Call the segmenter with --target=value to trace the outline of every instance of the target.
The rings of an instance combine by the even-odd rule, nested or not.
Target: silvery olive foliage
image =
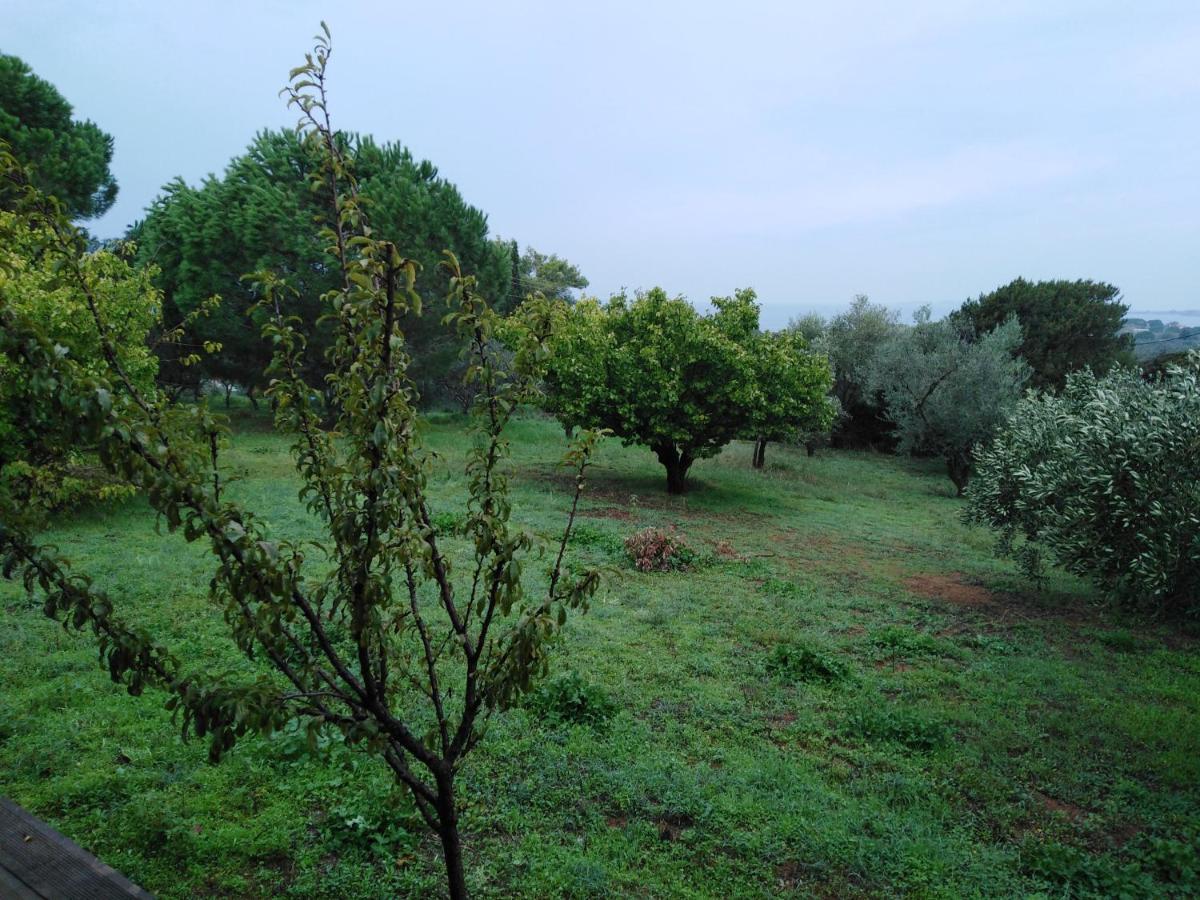
[[[977,453],[975,474],[968,492],[967,520],[996,530],[999,553],[1017,560],[1031,577],[1039,577],[1047,560],[1093,582],[1116,599],[1149,611],[1194,618],[1200,615],[1200,354],[1192,353],[1186,365],[1170,368],[1163,378],[1147,382],[1130,370],[1115,370],[1101,378],[1087,371],[1068,375],[1061,394],[1030,394],[1017,406],[993,442]]]
[[[887,418],[894,424],[900,441],[899,450],[937,455],[946,461],[948,474],[961,495],[970,476],[974,448],[991,437],[1017,402],[1029,375],[1029,367],[1015,355],[1022,337],[1015,317],[971,342],[948,320],[932,321],[927,306],[917,312],[913,327],[897,329],[878,349],[867,370],[866,381],[869,392],[884,397]]]
[[[210,589],[238,648],[260,664],[255,678],[215,673],[201,660],[183,660],[120,614],[120,602],[21,525],[14,510],[0,509],[0,565],[5,576],[21,578],[52,619],[95,636],[110,676],[136,696],[149,686],[166,692],[185,733],[208,737],[214,762],[244,736],[298,724],[313,746],[327,728],[387,766],[441,842],[451,897],[467,896],[454,779],[492,712],[514,703],[548,669],[547,644],[573,610],[584,610],[599,581],[595,572],[571,570],[563,560],[597,434],[584,430],[570,446],[563,462],[574,472],[575,491],[560,539],[552,545],[542,593],[526,593],[525,568],[537,555],[531,536],[510,524],[505,426],[532,390],[535,362],[545,351],[547,335],[530,329],[519,336],[509,369],[493,351],[497,317],[448,253],[449,311],[443,321],[469,344],[470,364],[464,377],[479,388],[473,409],[475,438],[464,469],[468,500],[450,535],[440,528],[425,485],[435,457],[423,447],[402,317],[420,312],[417,264],[371,227],[357,188],[352,160],[343,155],[326,105],[326,67],[332,50],[325,27],[304,65],[293,70],[285,94],[301,115],[299,133],[323,155],[315,174],[334,201],[332,224],[321,233],[340,284],[322,297],[334,333],[324,391],[304,378],[308,339],[290,310],[287,282],[269,272],[255,275],[265,336],[275,348],[269,383],[278,429],[290,434],[302,500],[325,529],[319,542],[281,540],[260,517],[228,496],[220,454],[226,438],[225,422],[203,404],[179,407],[140,385],[127,369],[97,297],[95,277],[84,261],[84,240],[55,201],[40,194],[11,155],[3,159],[3,178],[63,281],[87,310],[105,365],[84,365],[0,295],[0,352],[30,372],[30,387],[48,414],[72,428],[78,440],[96,446],[104,466],[142,490],[168,531],[207,545],[216,561]]]

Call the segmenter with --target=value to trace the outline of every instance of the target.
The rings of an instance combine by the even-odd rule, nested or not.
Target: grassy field
[[[694,491],[680,499],[665,495],[662,471],[648,451],[611,442],[604,446],[572,548],[579,558],[608,567],[592,612],[573,620],[555,650],[558,680],[531,705],[497,717],[463,774],[468,878],[478,896],[758,897],[771,895],[964,897],[1194,894],[1200,887],[1200,644],[1175,630],[1129,620],[1102,608],[1084,584],[1058,575],[1038,592],[990,554],[991,536],[962,526],[950,483],[934,463],[831,451],[814,458],[772,445],[764,473],[750,470],[748,445],[694,468]],[[183,743],[158,695],[129,698],[106,679],[89,640],[51,624],[14,583],[0,583],[0,790],[162,897],[217,896],[389,897],[434,895],[443,883],[438,853],[380,767],[334,743],[324,766],[300,754],[294,735],[245,740],[220,766],[209,766],[203,742]],[[202,548],[156,534],[154,516],[137,501],[68,517],[53,528],[52,541],[121,600],[126,617],[163,636],[177,654],[207,669],[248,667],[226,644],[221,616],[206,600],[209,565]],[[241,420],[228,459],[237,494],[288,538],[316,537],[316,523],[300,508],[285,441],[249,415]],[[555,468],[563,437],[555,423],[530,417],[514,426],[514,518],[543,540],[562,526],[568,480]],[[621,540],[643,526],[675,524],[702,558],[689,573],[639,574],[624,556]],[[460,419],[433,416],[427,440],[444,458],[433,488],[445,511],[461,509],[458,475],[466,446]],[[574,724],[553,713],[581,706],[593,721]]]

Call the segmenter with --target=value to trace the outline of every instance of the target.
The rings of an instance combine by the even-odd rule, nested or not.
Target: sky
[[[605,2],[312,3],[307,0],[220,2],[0,2],[0,52],[19,55],[115,139],[116,205],[88,227],[100,237],[120,235],[174,176],[195,183],[242,151],[258,129],[295,125],[278,93],[324,18],[332,29],[331,98],[335,126],[402,142],[458,186],[467,200],[487,213],[492,233],[566,257],[581,268],[596,295],[659,285],[698,304],[748,285],[758,291],[764,326],[777,327],[808,311],[835,315],[858,293],[908,313],[927,303],[939,314],[1016,277],[1100,279],[1117,285],[1134,312],[1172,311],[1180,321],[1200,323],[1200,4],[1192,0],[981,2]]]

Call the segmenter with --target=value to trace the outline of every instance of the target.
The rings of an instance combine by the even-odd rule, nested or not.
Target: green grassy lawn
[[[667,497],[662,470],[648,451],[608,442],[602,450],[571,552],[607,572],[590,614],[572,619],[555,651],[555,671],[575,673],[600,713],[606,696],[617,710],[601,723],[572,725],[525,707],[498,716],[462,775],[468,878],[478,896],[982,896],[1190,895],[1196,892],[1200,819],[1200,644],[1170,628],[1140,623],[1105,610],[1084,584],[1056,575],[1038,593],[1007,564],[993,560],[989,534],[962,526],[950,483],[935,463],[829,451],[814,458],[772,445],[764,473],[750,470],[748,445],[696,465],[690,495]],[[50,623],[14,583],[0,583],[0,790],[160,896],[420,897],[441,891],[437,841],[425,835],[381,767],[335,743],[325,765],[303,756],[293,735],[246,739],[218,766],[208,765],[203,741],[182,742],[159,694],[132,699],[106,679],[90,641]],[[220,613],[206,600],[210,566],[202,547],[159,534],[143,502],[65,516],[51,531],[54,544],[118,598],[127,620],[144,624],[183,658],[209,669],[249,667],[228,645]],[[234,491],[286,538],[317,537],[317,524],[299,505],[286,442],[259,419],[245,417],[227,455]],[[514,519],[544,541],[562,528],[570,481],[554,467],[564,442],[556,424],[530,416],[514,425]],[[623,555],[621,540],[642,526],[675,524],[703,559],[692,572],[638,573]],[[461,510],[461,465],[467,445],[459,418],[433,416],[427,440],[443,457],[432,487],[442,509]]]

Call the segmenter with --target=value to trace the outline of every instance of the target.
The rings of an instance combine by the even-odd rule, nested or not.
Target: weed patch
[[[783,643],[775,646],[767,662],[767,670],[779,677],[794,681],[831,683],[845,679],[849,673],[848,666],[827,649],[806,643]]]
[[[544,721],[556,725],[567,723],[601,728],[618,710],[618,706],[603,688],[587,680],[576,672],[567,671],[553,676],[537,688],[527,701],[526,706]]]

